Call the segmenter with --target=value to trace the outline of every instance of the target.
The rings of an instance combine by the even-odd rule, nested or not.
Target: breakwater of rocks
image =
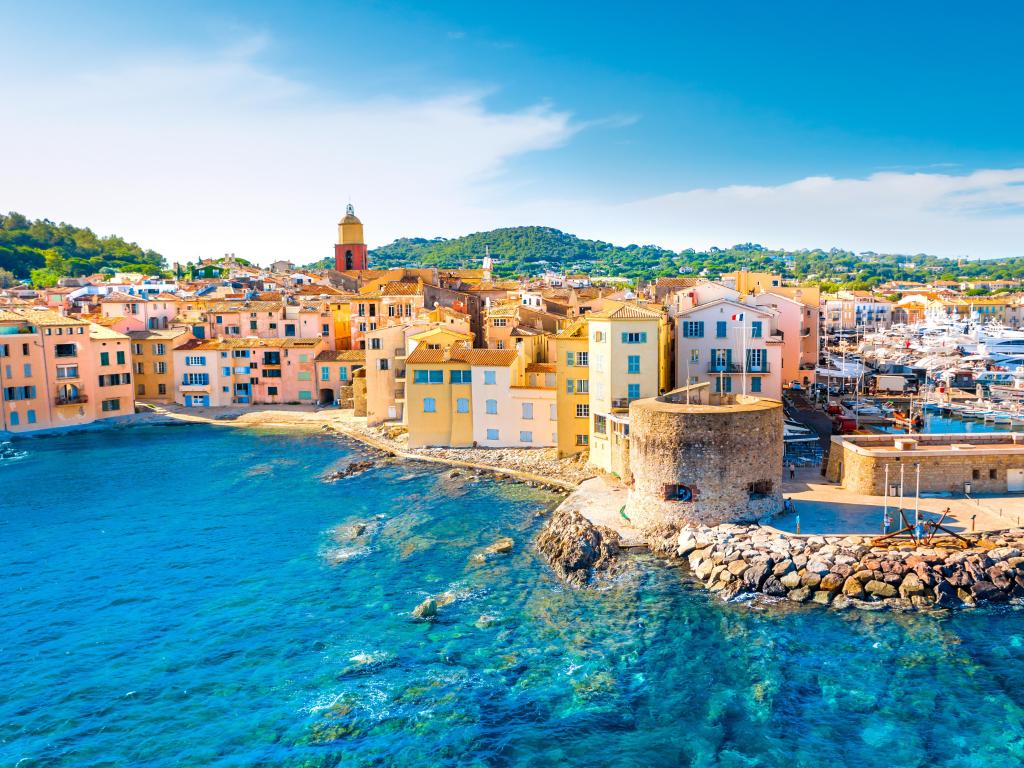
[[[811,602],[841,608],[917,610],[952,608],[1024,598],[1024,530],[1017,529],[971,537],[967,547],[955,539],[938,540],[930,546],[916,547],[905,541],[874,542],[872,536],[795,536],[759,526],[725,525],[714,527],[683,528],[678,535],[676,555],[686,559],[695,578],[727,600],[758,594],[803,603]]]

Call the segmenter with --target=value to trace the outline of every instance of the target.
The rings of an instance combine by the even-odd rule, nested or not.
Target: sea
[[[145,427],[16,440],[25,458],[0,464],[0,766],[558,766],[586,768],[613,766],[965,768],[1024,765],[1024,613],[1016,606],[931,615],[902,615],[761,602],[724,603],[691,583],[684,570],[641,555],[623,575],[595,590],[575,591],[556,581],[532,543],[557,495],[496,479],[451,478],[444,467],[383,459],[331,436],[192,425]],[[433,621],[416,621],[410,611],[425,598],[447,593],[453,598]],[[377,464],[366,472],[332,483],[323,474],[370,456]],[[514,539],[513,552],[478,561],[474,556],[502,535]]]

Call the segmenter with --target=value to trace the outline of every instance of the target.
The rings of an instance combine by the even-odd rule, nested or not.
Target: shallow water
[[[463,484],[426,465],[394,463],[331,485],[316,476],[360,454],[331,438],[192,426],[149,428],[20,441],[31,456],[0,470],[0,596],[0,765],[45,766],[539,766],[979,766],[1024,764],[1024,613],[1011,608],[942,618],[831,612],[806,606],[766,610],[749,604],[724,606],[684,582],[682,573],[643,559],[633,574],[601,592],[572,592],[555,582],[530,545],[552,495],[491,480]],[[458,595],[434,623],[414,623],[408,612],[425,597],[448,590]],[[476,566],[469,558],[501,534],[515,538],[515,552]],[[366,535],[352,540],[350,525],[369,522]]]

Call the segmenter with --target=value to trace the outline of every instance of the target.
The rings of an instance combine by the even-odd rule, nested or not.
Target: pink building
[[[0,408],[0,431],[23,432],[88,424],[97,420],[131,414],[134,410],[129,337],[105,327],[61,315],[49,310],[21,309],[0,311]]]

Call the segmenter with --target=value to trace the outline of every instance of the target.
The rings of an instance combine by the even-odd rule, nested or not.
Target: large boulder
[[[744,582],[751,591],[760,591],[765,581],[772,572],[775,563],[770,559],[764,560],[752,563],[748,569],[744,572],[743,577]]]
[[[924,592],[925,586],[915,572],[911,572],[906,575],[900,585],[899,590],[901,597],[908,598],[914,595],[918,595]]]
[[[559,577],[576,588],[588,585],[596,574],[614,570],[620,549],[618,535],[610,529],[594,525],[575,510],[560,508],[552,516],[538,535],[537,547]]]
[[[772,575],[767,577],[762,585],[761,590],[765,595],[776,597],[782,597],[786,595],[787,591],[785,587],[776,576]]]
[[[982,580],[974,583],[971,588],[971,593],[977,602],[981,602],[985,601],[992,602],[1004,602],[1008,599],[1008,595],[991,582]]]
[[[897,593],[896,588],[891,584],[877,580],[871,580],[866,584],[864,588],[867,593],[877,598],[888,598],[895,597]]]
[[[864,597],[864,588],[861,582],[856,577],[849,577],[844,583],[843,588],[843,592],[848,598],[861,599]]]

